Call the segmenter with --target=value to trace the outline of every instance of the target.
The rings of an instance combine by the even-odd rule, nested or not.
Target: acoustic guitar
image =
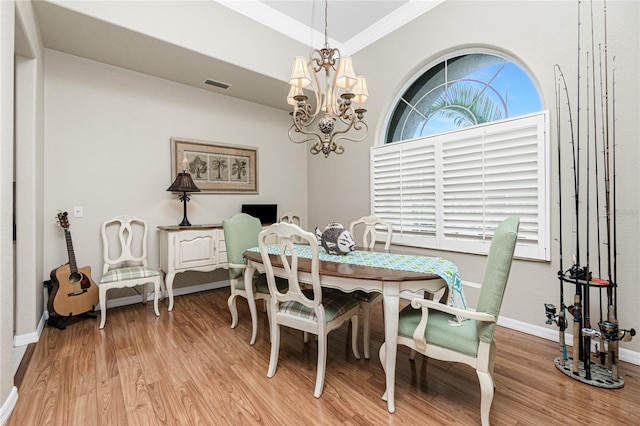
[[[82,314],[89,312],[93,312],[98,303],[99,293],[98,287],[91,278],[91,270],[89,266],[78,268],[77,266],[70,233],[69,229],[68,212],[59,212],[57,216],[58,223],[64,230],[68,254],[69,262],[51,271],[51,291],[49,295],[48,306],[49,315],[56,317],[69,317]]]

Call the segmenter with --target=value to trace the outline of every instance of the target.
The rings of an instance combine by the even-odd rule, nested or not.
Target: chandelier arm
[[[366,123],[362,121],[359,121],[348,128],[342,131],[336,131],[332,136],[332,141],[347,140],[353,142],[359,142],[365,139],[368,135],[368,127]],[[352,128],[359,132],[364,129],[364,134],[359,138],[348,136],[345,134]]]
[[[313,132],[303,130],[299,127],[294,124],[289,128],[289,137],[291,141],[297,144],[300,144],[309,142],[313,142],[317,144],[322,142],[322,138],[317,134]]]

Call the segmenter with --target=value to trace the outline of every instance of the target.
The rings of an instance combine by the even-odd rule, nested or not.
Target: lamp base
[[[189,200],[188,194],[186,192],[181,196],[180,197],[183,202],[183,219],[179,226],[191,226],[191,224],[188,220],[187,215],[187,203]]]

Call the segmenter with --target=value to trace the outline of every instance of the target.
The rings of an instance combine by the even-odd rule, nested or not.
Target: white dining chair
[[[280,344],[280,327],[284,326],[317,335],[318,351],[316,381],[314,395],[318,399],[321,395],[324,387],[327,351],[327,334],[351,320],[352,324],[352,350],[356,359],[360,358],[357,346],[358,314],[359,306],[357,300],[343,293],[323,291],[320,283],[318,243],[315,234],[303,230],[297,225],[282,222],[273,225],[259,234],[259,247],[266,273],[271,298],[270,305],[271,354],[267,376],[271,378],[276,374]],[[283,273],[279,274],[281,278],[286,278],[289,286],[285,291],[277,287],[273,264],[270,257],[267,243],[274,235],[278,243],[270,247],[276,247],[278,256],[283,265]],[[310,274],[298,270],[302,260],[296,250],[296,237],[309,247],[312,253]],[[303,275],[307,277],[303,283],[301,279]]]
[[[377,241],[377,231],[379,229],[385,232],[385,240],[384,250],[389,253],[392,239],[392,225],[375,216],[371,215],[362,217],[352,222],[349,227],[349,231],[353,238],[357,241],[355,232],[362,233],[362,247],[370,250],[374,248]],[[363,325],[363,335],[364,355],[365,359],[370,359],[370,346],[371,314],[372,309],[383,300],[382,294],[373,292],[366,292],[358,290],[352,293],[355,298],[359,301],[361,314],[360,321]]]
[[[102,224],[101,231],[103,246],[103,272],[99,287],[99,300],[101,312],[100,330],[105,326],[107,311],[107,291],[116,288],[135,288],[143,285],[141,294],[143,303],[147,301],[147,286],[152,283],[154,290],[154,314],[159,317],[158,301],[164,284],[161,272],[148,266],[147,253],[147,244],[148,226],[145,220],[133,216],[121,215],[106,221]]]

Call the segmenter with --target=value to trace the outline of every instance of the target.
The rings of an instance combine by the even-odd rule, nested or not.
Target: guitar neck
[[[70,268],[70,272],[73,273],[77,273],[77,265],[74,252],[71,236],[69,229],[64,229],[67,249],[68,253],[69,262]]]

